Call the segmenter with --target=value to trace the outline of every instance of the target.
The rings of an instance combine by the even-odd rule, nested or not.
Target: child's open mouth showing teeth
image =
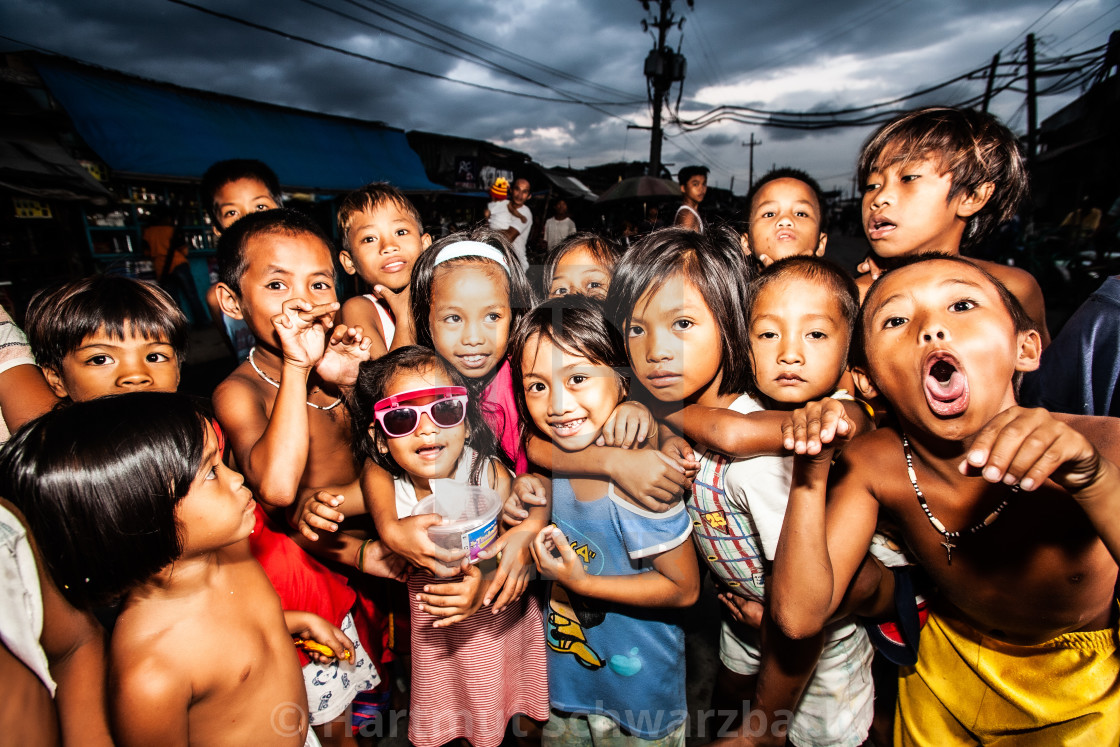
[[[567,435],[576,431],[581,427],[586,420],[586,418],[579,418],[579,419],[568,421],[561,423],[554,423],[550,425],[560,436]]]
[[[942,355],[934,358],[927,365],[927,370],[924,380],[924,389],[929,406],[938,416],[957,416],[967,408],[969,397],[967,379],[952,357]]]

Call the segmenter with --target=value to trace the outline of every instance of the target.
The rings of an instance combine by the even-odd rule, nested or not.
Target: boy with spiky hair
[[[1027,192],[1027,172],[1014,134],[992,114],[969,109],[935,106],[903,113],[882,126],[863,146],[856,169],[863,192],[862,207],[863,224],[872,252],[868,274],[856,280],[863,294],[880,272],[888,270],[902,258],[932,252],[956,256],[984,241],[998,225],[1014,216]],[[1044,347],[1049,342],[1042,291],[1034,277],[1021,269],[973,258],[973,262],[1000,280],[1019,300],[1036,325]]]
[[[336,216],[342,246],[339,256],[340,264],[349,275],[358,275],[373,291],[350,299],[342,305],[341,318],[349,326],[359,326],[371,333],[370,358],[377,358],[389,350],[415,343],[415,337],[411,325],[409,286],[413,264],[421,252],[431,245],[432,239],[423,229],[420,213],[403,193],[388,183],[380,182],[368,184],[348,194],[341,202]]]
[[[853,375],[865,390],[877,392],[891,405],[895,422],[850,442],[830,470],[836,422],[822,422],[806,410],[795,412],[784,429],[787,445],[797,452],[789,503],[774,562],[772,614],[782,629],[796,639],[816,634],[833,614],[867,552],[881,511],[890,517],[935,588],[915,665],[901,668],[894,744],[1116,744],[1120,738],[1120,658],[1117,654],[1117,561],[1120,556],[1120,425],[1116,419],[1055,414],[1016,406],[1016,385],[1023,372],[1037,367],[1041,343],[1036,327],[1014,296],[992,275],[965,258],[924,255],[885,273],[868,291],[857,326]]]

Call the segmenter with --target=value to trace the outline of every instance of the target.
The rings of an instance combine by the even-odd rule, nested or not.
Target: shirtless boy
[[[363,340],[360,328],[334,327],[334,316],[340,307],[335,296],[334,267],[329,240],[314,222],[292,209],[278,209],[243,217],[224,232],[219,248],[219,298],[223,313],[246,322],[256,342],[248,358],[213,392],[214,412],[227,434],[236,460],[260,501],[273,508],[290,506],[300,487],[334,484],[355,479],[356,473],[349,447],[349,426],[345,407],[341,407],[341,385],[354,380],[359,362],[368,357],[369,339]]]
[[[871,271],[856,280],[862,296],[880,272],[890,269],[900,258],[933,252],[955,256],[980,244],[1002,223],[1014,216],[1027,190],[1027,173],[1014,136],[995,116],[973,110],[947,107],[930,107],[905,113],[883,125],[863,146],[857,165],[858,178],[863,190],[862,220],[872,253],[867,266]],[[1049,343],[1043,295],[1036,279],[1023,269],[976,259],[969,259],[1001,281],[1019,301],[1034,322],[1044,347]]]
[[[835,609],[868,548],[880,510],[896,522],[916,562],[927,572],[936,590],[915,666],[901,669],[895,744],[943,744],[973,742],[1115,744],[1120,736],[1120,659],[1116,651],[1116,594],[1120,499],[1120,427],[1115,419],[1055,414],[1016,407],[1015,384],[1021,373],[1037,366],[1041,342],[1035,326],[1012,295],[990,275],[963,257],[923,257],[883,275],[869,290],[861,314],[853,375],[888,400],[898,420],[847,445],[829,476],[832,434],[801,415],[787,426],[787,440],[799,454],[785,523],[775,558],[773,614],[786,633],[799,638],[818,631]]]

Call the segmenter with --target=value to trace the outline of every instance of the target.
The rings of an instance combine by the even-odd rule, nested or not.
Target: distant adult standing
[[[678,174],[678,179],[684,200],[674,216],[674,225],[699,232],[703,232],[703,224],[698,211],[700,205],[706,197],[708,168],[704,166],[689,166],[681,169]]]
[[[533,216],[526,203],[530,195],[530,183],[525,178],[518,178],[512,184],[506,201],[497,205],[489,217],[489,225],[491,229],[503,233],[511,243],[514,251],[525,269],[528,270],[527,243],[533,222]]]
[[[550,252],[567,237],[576,232],[576,227],[574,222],[568,214],[568,207],[565,200],[561,199],[554,204],[555,213],[553,217],[545,221],[544,234],[547,248]]]

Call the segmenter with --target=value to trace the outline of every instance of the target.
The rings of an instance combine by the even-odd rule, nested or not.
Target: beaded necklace
[[[1008,505],[1009,499],[1005,499],[986,517],[980,522],[963,530],[948,532],[944,524],[933,515],[918,484],[912,462],[912,455],[907,436],[902,433],[902,440],[908,475],[913,487],[920,505],[931,524],[946,539],[940,543],[945,549],[947,554],[947,564],[951,566],[951,551],[957,546],[954,540],[959,540],[963,534],[972,535],[994,522],[1004,508]],[[1012,494],[1020,491],[1019,485],[1015,485],[1011,487]]]
[[[264,380],[276,388],[280,389],[280,382],[271,377],[258,367],[254,360],[255,346],[249,350],[248,360],[256,373]],[[341,397],[330,404],[325,406],[316,404],[309,401],[305,402],[309,406],[324,411],[329,411],[335,408],[343,401]]]

